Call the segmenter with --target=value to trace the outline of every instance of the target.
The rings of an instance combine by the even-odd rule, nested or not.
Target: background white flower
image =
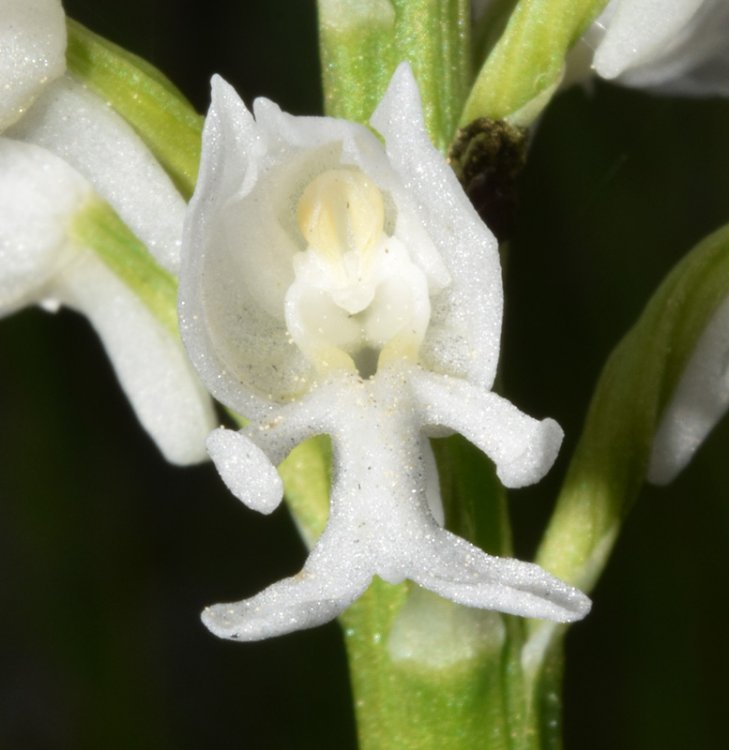
[[[177,271],[185,203],[167,175],[130,126],[103,101],[65,73],[66,24],[61,3],[56,0],[0,0],[0,131],[5,130],[0,149],[0,316],[35,302],[55,311],[61,303],[85,314],[99,334],[138,418],[168,459],[175,463],[197,462],[205,458],[204,440],[215,421],[211,402],[191,368],[175,332],[167,329],[90,247],[80,246],[69,237],[69,227],[93,201],[95,193],[106,199],[143,242],[160,266],[173,273]]]
[[[595,48],[593,66],[599,76],[630,86],[643,87],[669,94],[703,96],[729,94],[729,4],[724,0],[612,0],[587,34],[583,43]]]
[[[724,300],[712,317],[698,341],[684,369],[681,379],[664,410],[654,437],[650,462],[647,476],[650,481],[659,484],[666,484],[673,480],[686,466],[709,433],[724,415],[729,407],[729,300]]]

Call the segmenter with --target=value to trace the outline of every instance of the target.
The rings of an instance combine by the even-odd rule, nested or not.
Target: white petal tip
[[[251,642],[261,640],[298,629],[305,628],[306,624],[292,625],[287,629],[277,628],[274,623],[260,616],[256,616],[256,612],[248,606],[248,600],[236,603],[212,605],[205,608],[201,614],[201,620],[207,629],[218,638],[243,642]]]
[[[559,607],[558,616],[547,618],[563,623],[569,623],[581,620],[588,615],[592,607],[592,600],[582,592],[572,587],[565,587],[564,591],[560,591],[559,600],[554,603]]]
[[[301,574],[297,576],[280,581],[252,598],[233,603],[226,603],[209,606],[201,614],[202,623],[216,636],[225,639],[243,641],[256,641],[314,627],[330,621],[340,614],[350,600],[326,599],[319,600],[306,594],[300,595]]]
[[[548,574],[535,564],[523,564],[523,570],[530,570],[531,583],[510,586],[498,608],[502,611],[519,616],[535,619],[541,619],[564,624],[575,622],[584,618],[591,610],[592,602],[583,592]]]
[[[237,625],[238,625],[234,610],[231,605],[222,604],[220,605],[213,605],[205,608],[201,614],[201,620],[205,626],[211,633],[220,638],[235,640],[241,640]]]
[[[497,467],[497,475],[505,486],[511,488],[518,488],[530,485],[542,479],[552,466],[558,454],[564,435],[563,431],[556,421],[548,418],[537,423],[529,440],[526,449],[516,458],[508,462],[501,462]]]
[[[283,485],[279,475],[263,451],[245,436],[240,433],[221,428],[214,431],[208,436],[207,443],[208,452],[223,480],[233,494],[248,507],[264,514],[269,514],[279,505],[283,494]]]

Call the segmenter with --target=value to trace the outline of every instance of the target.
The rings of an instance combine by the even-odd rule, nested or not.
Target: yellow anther
[[[353,251],[363,257],[381,240],[384,228],[384,209],[382,196],[379,189],[364,173],[357,169],[337,169],[327,171],[319,175],[307,185],[300,199],[297,210],[298,225],[309,246],[330,262],[338,262],[345,253]]]

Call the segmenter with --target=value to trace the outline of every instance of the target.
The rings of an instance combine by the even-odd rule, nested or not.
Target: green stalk
[[[531,708],[521,658],[525,628],[522,620],[461,607],[406,583],[395,587],[376,579],[366,594],[342,615],[362,750],[504,750],[535,750],[540,747],[538,717]],[[456,124],[470,81],[469,4],[458,0],[385,0],[365,4],[344,0],[319,0],[320,40],[327,114],[367,123],[399,61],[410,61],[420,88],[429,133],[433,141],[444,153],[455,134]],[[493,554],[508,555],[512,550],[505,494],[487,458],[460,437],[435,442],[448,528],[472,541]]]
[[[454,135],[459,115],[467,94],[471,76],[469,32],[469,3],[465,0],[374,0],[364,3],[354,0],[318,0],[319,24],[325,109],[328,115],[366,123],[382,96],[397,65],[405,59],[410,62],[420,89],[428,131],[435,145],[444,152]]]
[[[495,120],[507,119],[513,124],[526,127],[534,120],[546,105],[560,82],[566,56],[571,47],[606,4],[608,0],[519,0],[514,9],[502,34],[479,71],[460,118],[460,126],[464,127],[475,120],[484,117]]]
[[[69,71],[109,104],[133,126],[150,150],[166,170],[184,197],[189,199],[194,188],[200,155],[200,141],[203,119],[175,86],[156,68],[141,58],[97,35],[71,19],[67,19],[68,42],[66,57]]]

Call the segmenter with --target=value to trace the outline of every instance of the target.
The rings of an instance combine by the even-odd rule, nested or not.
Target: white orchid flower
[[[464,605],[566,622],[583,617],[590,607],[587,597],[532,564],[492,557],[443,528],[436,469],[426,437],[459,431],[493,459],[502,482],[515,488],[538,480],[553,463],[563,434],[554,420],[534,421],[491,390],[497,364],[502,312],[501,278],[496,240],[478,218],[449,167],[428,141],[417,88],[408,65],[400,65],[371,122],[387,146],[363,126],[330,118],[289,116],[267,99],[256,100],[252,116],[229,85],[214,77],[211,108],[205,124],[200,178],[188,214],[184,236],[179,309],[182,334],[192,360],[208,387],[224,403],[252,420],[240,433],[219,428],[208,440],[210,454],[229,489],[249,507],[268,514],[281,502],[282,484],[274,468],[299,441],[326,432],[333,440],[334,475],[328,524],[300,572],[241,602],[210,607],[203,614],[204,623],[219,637],[256,640],[330,621],[362,594],[375,574],[394,584],[406,578]]]
[[[723,0],[612,0],[584,37],[582,43],[594,49],[593,68],[600,77],[631,86],[642,87],[668,94],[696,96],[729,95],[729,3]]]
[[[0,0],[0,83],[4,92],[0,100],[0,130],[11,138],[2,138],[0,229],[0,315],[8,314],[23,305],[38,303],[55,310],[61,303],[86,314],[99,334],[140,421],[172,463],[190,463],[206,458],[204,440],[214,423],[213,406],[190,366],[176,333],[165,327],[95,253],[69,239],[68,228],[91,200],[92,190],[108,201],[141,240],[161,267],[177,273],[185,204],[169,178],[130,126],[99,98],[65,72],[66,25],[62,6],[58,0]],[[42,175],[53,176],[46,185]]]

